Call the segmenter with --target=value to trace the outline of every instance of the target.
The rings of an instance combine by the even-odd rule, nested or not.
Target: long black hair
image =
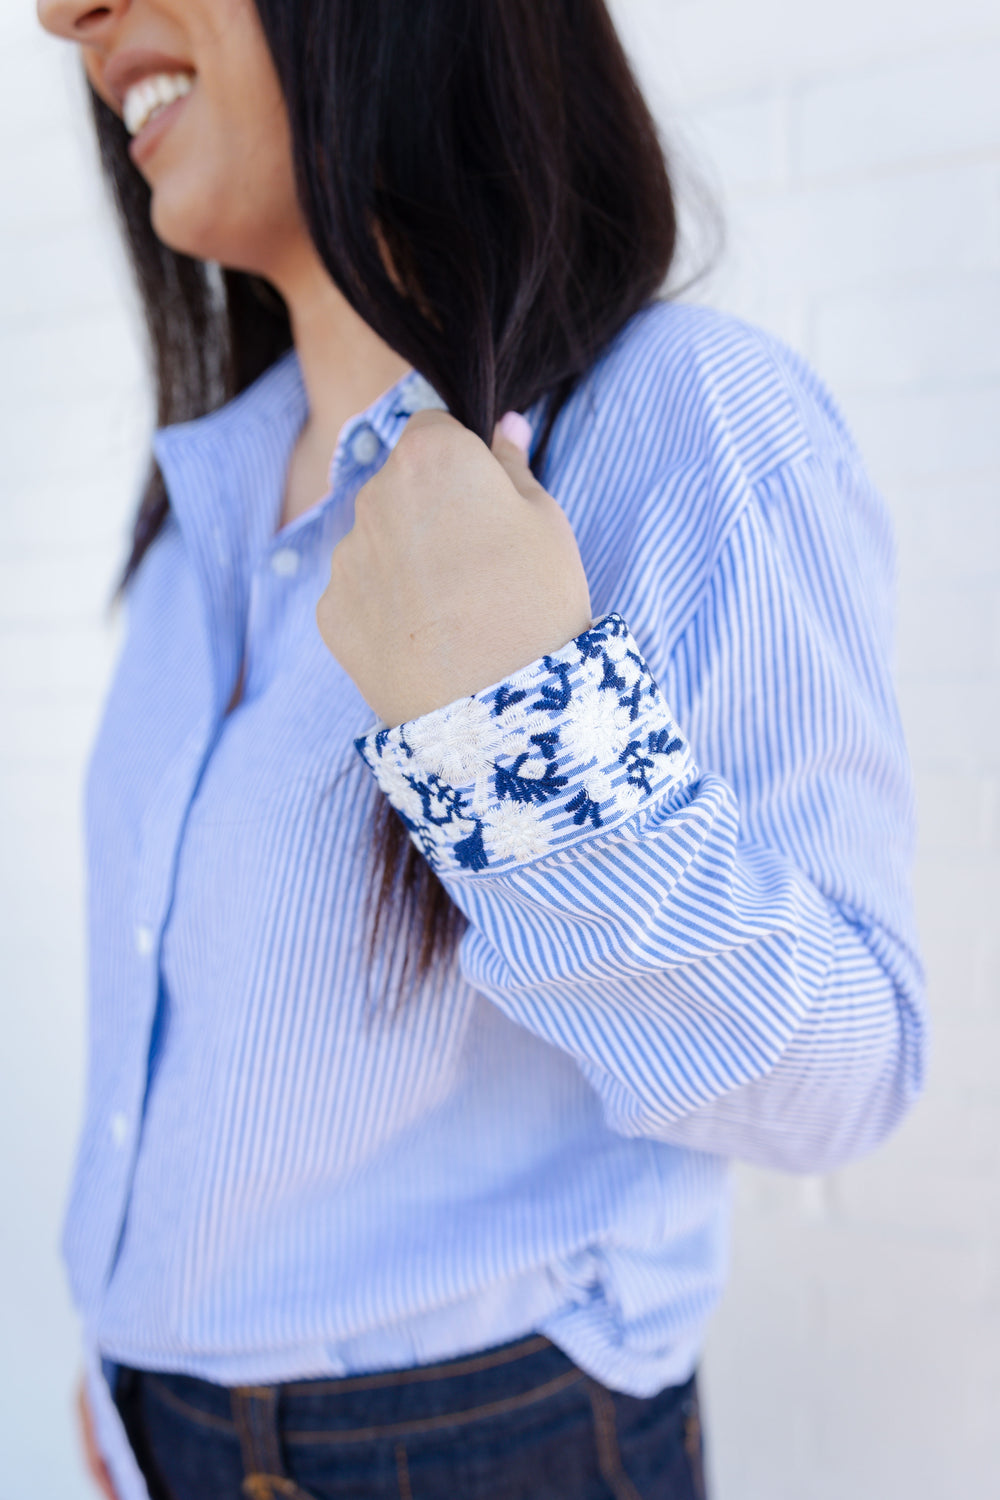
[[[436,388],[454,416],[488,442],[499,414],[545,401],[546,420],[532,459],[538,469],[556,417],[577,383],[626,321],[660,291],[674,257],[677,235],[675,197],[654,124],[602,0],[255,0],[289,112],[298,192],[314,243],[334,282],[365,321]],[[127,134],[117,115],[92,95],[102,162],[113,189],[147,317],[161,425],[204,414],[244,389],[292,344],[288,312],[278,293],[247,273],[219,270],[169,250],[151,230],[148,188],[127,155]],[[420,973],[452,945],[462,919],[386,804],[374,835],[377,866],[374,943],[393,905]],[[153,467],[141,501],[124,578],[126,586],[168,513],[164,480]]]

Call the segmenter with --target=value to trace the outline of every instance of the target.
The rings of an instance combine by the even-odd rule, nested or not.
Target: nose
[[[37,16],[42,27],[54,35],[79,43],[90,45],[98,44],[117,22],[128,7],[131,0],[105,0],[95,5],[92,0],[37,0]]]

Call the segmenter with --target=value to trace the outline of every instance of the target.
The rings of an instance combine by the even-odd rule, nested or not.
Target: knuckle
[[[427,429],[414,429],[408,426],[404,431],[391,455],[390,462],[398,475],[408,480],[419,479],[440,451],[440,440],[437,434]]]
[[[418,482],[437,475],[461,458],[467,440],[476,441],[455,419],[437,413],[438,421],[411,419],[401,436],[390,459],[397,471]]]

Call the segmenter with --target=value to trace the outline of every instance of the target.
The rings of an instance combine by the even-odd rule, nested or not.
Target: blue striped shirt
[[[920,1090],[925,1030],[909,890],[912,795],[889,669],[892,545],[885,513],[831,398],[800,359],[763,333],[704,309],[658,303],[626,327],[559,416],[542,477],[574,525],[598,623],[581,638],[490,689],[392,731],[383,730],[318,636],[313,611],[359,490],[433,391],[411,374],[342,430],[324,500],[276,534],[286,467],[308,407],[294,353],[221,411],[155,436],[171,514],[128,592],[128,634],[92,760],[87,796],[92,1016],[87,1112],[64,1240],[73,1287],[94,1356],[236,1384],[344,1374],[445,1358],[540,1329],[609,1386],[643,1396],[690,1374],[724,1278],[728,1157],[807,1172],[828,1170],[881,1142]],[[470,922],[456,958],[390,1004],[404,933],[369,958],[364,913],[371,819],[384,792]],[[92,1394],[124,1495],[141,1495],[96,1376]]]

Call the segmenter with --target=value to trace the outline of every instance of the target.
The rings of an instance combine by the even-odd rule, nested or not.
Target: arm
[[[614,1129],[793,1169],[822,1171],[874,1146],[897,1121],[920,1088],[923,1042],[920,971],[913,952],[905,877],[910,837],[909,786],[885,665],[884,608],[866,597],[866,585],[885,593],[879,565],[862,562],[853,581],[835,532],[845,508],[827,473],[804,464],[764,485],[734,531],[695,619],[671,655],[671,675],[694,682],[691,716],[719,774],[701,774],[624,623],[614,618],[491,688],[363,742],[362,752],[470,924],[461,953],[467,978],[515,1020],[574,1056],[594,1086]],[[799,556],[805,534],[812,563]]]

